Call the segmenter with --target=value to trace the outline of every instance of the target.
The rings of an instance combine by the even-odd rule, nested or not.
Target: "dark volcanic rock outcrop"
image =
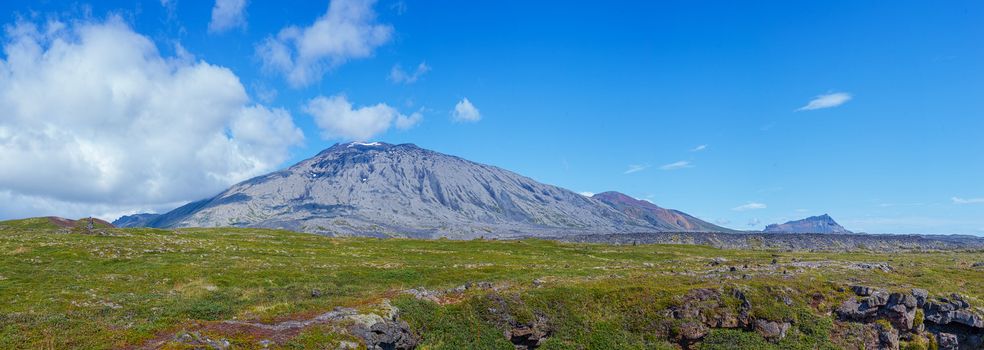
[[[703,221],[680,211],[662,208],[650,202],[636,199],[618,192],[610,191],[593,195],[592,197],[633,218],[644,221],[653,227],[663,231],[696,232],[731,232],[732,230]]]
[[[872,348],[898,349],[900,338],[911,339],[920,337],[934,339],[941,349],[981,349],[984,345],[984,310],[973,307],[959,295],[953,294],[948,297],[930,299],[926,290],[914,289],[906,293],[889,293],[880,289],[863,286],[851,287],[857,297],[853,297],[843,302],[835,311],[838,317],[844,321],[865,323],[879,329],[877,340],[866,346]],[[886,322],[892,326],[887,329],[881,321]]]
[[[484,236],[489,237],[560,235],[590,233],[657,231],[665,228],[652,226],[649,221],[627,215],[602,202],[559,187],[547,185],[499,168],[420,148],[411,144],[392,145],[383,143],[349,143],[336,145],[287,169],[242,182],[212,198],[188,204],[146,222],[150,227],[205,227],[228,226],[278,228],[332,235],[356,235],[467,238]]]
[[[837,223],[827,214],[810,217],[804,219],[787,222],[783,224],[771,224],[766,227],[764,232],[797,233],[814,233],[837,234],[848,234],[852,233]]]

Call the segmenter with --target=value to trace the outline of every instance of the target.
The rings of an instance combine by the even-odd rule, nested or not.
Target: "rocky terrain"
[[[597,234],[548,237],[554,239],[570,242],[616,244],[620,245],[643,244],[687,244],[704,245],[728,249],[771,249],[787,251],[803,250],[810,251],[886,251],[931,250],[971,250],[984,249],[984,237],[957,235],[885,235],[863,234],[840,234],[836,235],[809,233],[757,233],[751,232],[735,233],[693,232],[649,232],[643,233]]]
[[[912,289],[911,291],[890,293],[882,289],[859,285],[850,288],[856,296],[845,301],[834,311],[840,320],[859,323],[864,325],[860,332],[866,348],[873,349],[898,349],[901,341],[917,344],[936,344],[937,349],[984,349],[984,308],[971,306],[961,295],[955,293],[945,297],[930,298],[927,289]]]
[[[984,296],[984,249],[889,252],[874,248],[840,252],[749,248],[736,250],[697,245],[607,244],[568,243],[539,239],[517,240],[443,240],[336,238],[278,230],[247,228],[114,228],[80,219],[67,227],[61,219],[39,218],[0,222],[0,346],[4,349],[523,349],[553,350],[558,349],[980,349]],[[783,234],[798,237],[869,237],[873,235]]]
[[[789,233],[814,233],[837,234],[849,234],[854,232],[849,231],[837,223],[827,214],[810,217],[804,219],[787,222],[783,224],[770,224],[764,230],[764,232]]]
[[[459,238],[561,235],[583,233],[639,232],[668,230],[697,231],[725,230],[678,211],[668,210],[636,201],[628,201],[625,195],[609,193],[590,198],[559,187],[544,184],[499,168],[420,148],[412,144],[356,143],[336,145],[285,170],[258,177],[236,185],[212,198],[188,204],[163,215],[141,214],[121,218],[115,222],[119,227],[253,227],[278,228],[336,236],[357,235],[383,237],[440,237]]]

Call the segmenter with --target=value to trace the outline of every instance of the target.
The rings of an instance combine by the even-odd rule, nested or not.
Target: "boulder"
[[[514,345],[514,349],[521,350],[535,349],[542,345],[551,334],[551,330],[546,318],[538,315],[535,321],[530,323],[516,325],[510,330],[506,332],[506,336]]]
[[[873,307],[878,307],[883,306],[888,304],[889,300],[889,294],[882,290],[877,290],[872,292],[868,298],[866,298],[869,305]]]
[[[929,295],[927,290],[915,288],[911,290],[911,293],[916,300],[916,306],[918,307],[922,307],[928,299],[928,295]]]
[[[904,331],[908,331],[912,329],[914,325],[915,313],[916,313],[915,308],[911,309],[906,308],[903,304],[897,304],[896,305],[883,309],[882,314],[898,329]]]
[[[853,292],[858,296],[870,296],[874,290],[873,288],[865,286],[857,285],[850,287]]]
[[[706,336],[709,330],[703,323],[691,321],[692,322],[686,322],[680,325],[679,332],[679,337],[683,340],[688,341],[692,341],[701,339]]]
[[[350,330],[352,334],[362,339],[369,350],[410,350],[415,349],[419,341],[405,321],[399,320],[385,320],[375,323],[368,327],[357,322]]]
[[[786,322],[778,322],[759,319],[755,321],[755,331],[759,333],[763,337],[770,341],[775,342],[785,338],[787,332],[790,327],[790,323]]]
[[[916,297],[911,294],[899,293],[892,293],[889,297],[889,305],[904,305],[906,308],[911,309],[917,307],[917,301]]]
[[[938,333],[937,336],[937,344],[939,350],[959,350],[959,346],[958,339],[957,335],[949,333]]]
[[[899,349],[899,336],[898,331],[890,327],[886,328],[879,326],[878,341],[879,339],[879,349]]]
[[[866,305],[863,305],[854,298],[850,298],[842,303],[835,311],[841,320],[862,321],[867,318],[869,314],[873,314]]]
[[[958,311],[953,311],[950,317],[953,322],[976,328],[981,328],[984,333],[984,318],[969,311],[963,310]]]

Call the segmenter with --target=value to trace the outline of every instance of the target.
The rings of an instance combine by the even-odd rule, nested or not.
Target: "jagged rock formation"
[[[650,202],[636,199],[624,194],[612,191],[592,195],[592,197],[631,217],[645,222],[661,231],[684,232],[732,232],[732,230],[703,221],[680,211],[662,208]]]
[[[847,230],[836,222],[828,214],[824,214],[819,216],[814,216],[799,220],[791,221],[781,224],[771,224],[766,227],[764,232],[790,233],[814,233],[837,234],[849,234],[853,232]]]
[[[857,297],[844,301],[835,311],[840,320],[865,323],[872,331],[864,348],[891,349],[898,349],[900,340],[921,343],[935,342],[939,349],[981,349],[984,345],[984,310],[973,308],[959,295],[955,294],[930,300],[927,290],[913,289],[907,293],[889,293],[881,289],[864,286],[853,286],[852,290]]]
[[[665,229],[670,226],[653,226],[652,221],[627,215],[602,202],[559,187],[544,184],[499,168],[420,148],[411,144],[394,145],[376,142],[338,144],[289,168],[240,183],[212,198],[188,204],[158,217],[126,218],[129,223],[151,218],[142,225],[153,227],[206,227],[227,226],[279,228],[330,235],[347,235],[437,237],[457,238],[561,235],[581,233],[642,232]],[[682,213],[675,214],[697,229],[711,228]]]

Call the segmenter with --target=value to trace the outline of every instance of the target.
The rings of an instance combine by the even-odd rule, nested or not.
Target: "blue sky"
[[[802,1],[702,1],[608,2],[588,5],[565,2],[490,1],[486,2],[349,1],[230,1],[226,11],[209,1],[4,2],[0,7],[5,30],[0,106],[13,113],[0,119],[0,160],[12,166],[0,171],[0,218],[34,215],[112,215],[167,208],[213,194],[228,183],[304,159],[337,142],[359,139],[409,143],[508,169],[538,180],[580,192],[615,190],[736,229],[760,229],[769,223],[828,213],[850,230],[871,232],[984,234],[984,38],[984,3],[977,1],[934,2]],[[177,94],[165,105],[126,95],[73,96],[74,89],[35,102],[68,107],[36,111],[24,102],[8,102],[33,91],[22,87],[41,78],[64,86],[138,86],[150,92],[162,85],[183,92],[217,81],[227,82],[192,94]],[[147,130],[131,114],[145,110],[147,123],[173,129],[176,136],[147,139],[108,130]],[[56,135],[69,135],[74,143],[26,143],[27,131],[79,124]],[[216,102],[216,115],[199,126],[190,107],[196,96]],[[97,61],[99,74],[53,75],[79,65],[74,59]],[[141,54],[121,64],[98,53],[71,55],[90,46],[107,55],[130,50]],[[144,37],[154,49],[114,38],[99,47],[89,32],[105,32],[105,38]],[[106,112],[84,117],[68,116],[83,100]],[[226,135],[213,143],[180,145],[197,133]],[[198,83],[181,80],[181,67],[206,69]],[[65,176],[86,181],[77,185],[53,186],[40,180]],[[119,75],[124,83],[102,84],[88,80]],[[127,80],[129,63],[148,78]],[[111,165],[139,169],[125,174],[107,170]],[[225,164],[214,160],[229,153],[240,162]],[[36,43],[42,54],[32,55],[23,42]],[[61,52],[57,40],[79,45]],[[40,161],[54,153],[70,154],[49,162]],[[112,161],[92,166],[93,154]],[[154,169],[150,176],[125,176]],[[134,187],[155,189],[133,195]],[[141,68],[160,59],[159,68]],[[49,163],[82,165],[53,168]],[[204,165],[201,175],[186,173]]]

